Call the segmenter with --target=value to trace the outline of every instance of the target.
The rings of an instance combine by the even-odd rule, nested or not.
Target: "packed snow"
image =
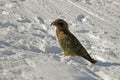
[[[0,80],[120,80],[120,0],[0,0]],[[69,57],[71,56],[64,57],[63,52],[57,42],[55,31],[55,27],[50,25],[53,20],[60,18],[65,20],[68,22],[70,31],[76,36],[92,57],[98,61],[97,64],[92,64],[83,58],[81,57]]]

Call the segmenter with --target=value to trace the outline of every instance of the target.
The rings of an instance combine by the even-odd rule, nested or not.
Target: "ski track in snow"
[[[119,0],[100,0],[102,1],[94,0],[9,0],[3,1],[5,0],[0,0],[0,57],[0,80],[119,80],[120,78],[120,49],[119,51],[120,45],[120,17],[119,12],[120,7]],[[68,21],[70,27],[70,31],[76,36],[85,47],[92,57],[98,60],[98,63],[93,65],[84,59],[80,57],[67,57],[63,56],[63,52],[59,47],[57,41],[55,33],[55,28],[49,24],[57,18],[62,18]]]

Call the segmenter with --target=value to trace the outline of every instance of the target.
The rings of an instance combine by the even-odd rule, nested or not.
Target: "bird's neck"
[[[57,37],[61,34],[63,33],[66,34],[70,32],[68,29],[64,30],[59,30],[61,29],[56,28],[56,33]]]

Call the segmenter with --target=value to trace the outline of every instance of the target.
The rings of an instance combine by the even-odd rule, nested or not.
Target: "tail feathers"
[[[90,61],[90,62],[94,64],[98,62],[97,61],[93,59]]]
[[[97,61],[93,59],[89,56],[89,54],[85,56],[82,56],[93,64],[97,63]]]

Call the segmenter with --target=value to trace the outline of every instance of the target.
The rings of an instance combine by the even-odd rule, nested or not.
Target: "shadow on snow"
[[[120,66],[120,63],[116,63],[104,62],[98,61],[98,63],[96,65],[103,67],[107,67],[114,66]]]

